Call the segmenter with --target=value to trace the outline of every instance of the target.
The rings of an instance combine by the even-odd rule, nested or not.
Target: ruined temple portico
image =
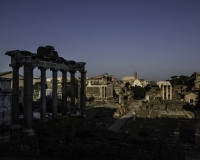
[[[169,81],[162,81],[164,82],[160,82],[159,85],[159,86],[161,89],[162,94],[160,95],[162,95],[162,99],[165,100],[172,100],[172,86]]]
[[[52,102],[52,118],[57,118],[57,72],[60,71],[62,72],[62,80],[63,78],[62,87],[62,115],[65,116],[67,115],[67,106],[66,83],[66,76],[69,71],[71,75],[71,114],[76,114],[74,88],[75,90],[74,79],[76,71],[79,71],[81,75],[80,101],[81,113],[83,115],[85,115],[85,87],[86,77],[85,64],[87,63],[82,62],[68,61],[63,58],[58,56],[58,53],[53,49],[55,48],[51,46],[39,47],[36,54],[26,51],[15,50],[6,52],[5,54],[11,57],[11,63],[10,65],[13,69],[13,76],[12,107],[12,120],[11,124],[15,129],[15,126],[19,126],[19,68],[22,67],[24,68],[24,103],[23,116],[24,118],[23,131],[26,132],[32,131],[33,108],[32,104],[33,98],[33,83],[32,85],[33,77],[33,70],[37,67],[41,72],[41,96],[40,117],[40,121],[46,121],[46,84],[45,86],[46,78],[46,70],[50,69],[52,72],[53,81]]]

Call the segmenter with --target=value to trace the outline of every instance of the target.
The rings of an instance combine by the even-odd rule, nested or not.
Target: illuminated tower
[[[137,72],[135,70],[134,74],[134,78],[137,79]]]

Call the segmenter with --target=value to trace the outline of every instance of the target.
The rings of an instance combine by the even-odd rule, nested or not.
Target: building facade
[[[100,76],[96,76],[89,79],[88,78],[88,83],[86,87],[86,97],[88,98],[93,97],[95,98],[106,99],[110,97],[113,97],[113,84],[111,83],[113,78],[114,77],[110,76],[106,73]]]
[[[19,103],[24,104],[24,99],[23,101],[24,97],[24,77],[21,75],[20,74],[18,78],[19,80]],[[11,80],[10,85],[12,90],[13,86],[13,72],[12,71],[8,71],[6,72],[0,72],[0,78],[7,78]]]
[[[198,97],[198,92],[188,92],[190,93],[185,93],[184,100],[186,102],[190,104],[191,105],[196,105]]]
[[[3,125],[10,125],[11,123],[11,104],[12,96],[11,92],[12,94],[11,85],[11,79],[5,78],[0,78],[0,126]]]

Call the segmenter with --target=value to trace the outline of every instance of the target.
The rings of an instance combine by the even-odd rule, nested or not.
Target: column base
[[[35,135],[35,131],[32,129],[23,129],[22,132],[28,134],[26,135],[31,136]]]
[[[81,115],[81,111],[80,108],[76,108],[76,115],[79,115],[77,116]]]
[[[74,114],[71,113],[70,115],[73,117],[76,117],[78,115]]]
[[[12,130],[15,129],[21,129],[23,127],[20,125],[11,125],[10,129]]]

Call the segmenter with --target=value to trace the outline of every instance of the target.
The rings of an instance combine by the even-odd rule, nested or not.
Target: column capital
[[[47,67],[38,67],[38,69],[45,71],[49,68]]]
[[[19,68],[23,66],[20,64],[9,64],[10,67],[15,68]]]
[[[33,63],[23,63],[24,66],[26,66],[34,68],[35,67],[31,64]]]
[[[50,68],[51,71],[57,72],[59,69],[54,68]]]
[[[76,73],[76,71],[75,70],[71,70],[68,72],[72,73]]]
[[[87,71],[85,70],[81,70],[78,72],[83,73],[87,73]]]
[[[63,73],[66,73],[68,70],[63,69],[59,70]]]

